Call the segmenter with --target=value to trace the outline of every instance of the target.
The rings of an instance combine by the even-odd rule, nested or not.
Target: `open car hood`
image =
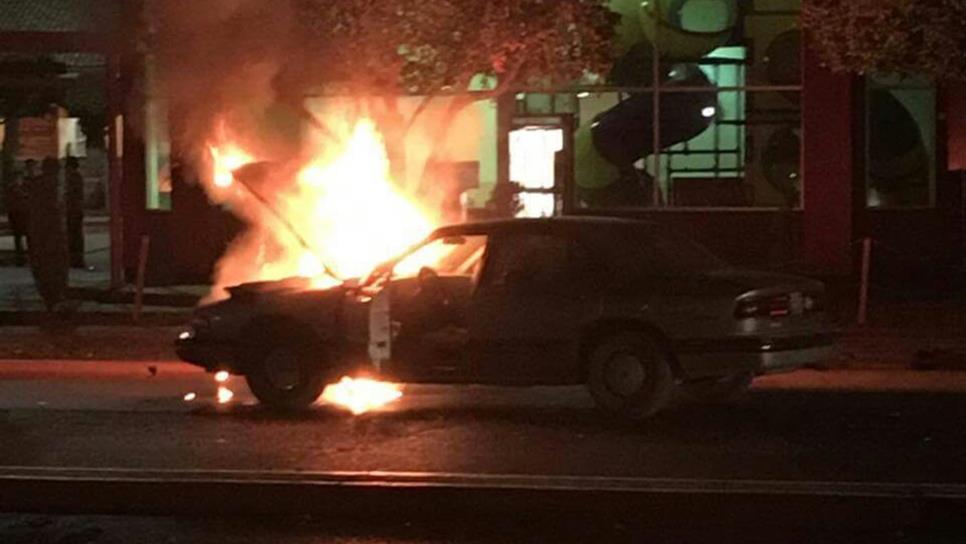
[[[306,292],[333,291],[345,291],[345,286],[338,286],[327,289],[314,289],[310,278],[294,277],[280,280],[255,282],[246,283],[226,288],[232,299],[244,301],[264,296],[281,296]]]

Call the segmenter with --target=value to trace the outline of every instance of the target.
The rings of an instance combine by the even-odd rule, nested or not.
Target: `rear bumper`
[[[765,374],[789,371],[825,361],[833,357],[837,348],[834,336],[830,334],[811,335],[769,339],[763,338],[734,338],[683,342],[675,351],[682,373],[688,378],[699,378],[739,372],[752,372],[756,374]]]
[[[776,352],[762,352],[758,356],[756,373],[763,374],[794,370],[809,365],[827,361],[835,355],[837,347],[833,344],[800,349]]]

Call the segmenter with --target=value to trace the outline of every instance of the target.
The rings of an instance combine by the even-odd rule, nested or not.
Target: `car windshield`
[[[395,260],[378,267],[371,275],[366,283],[373,284],[385,279],[390,273],[399,277],[411,277],[417,275],[420,269],[428,266],[441,276],[467,276],[474,277],[478,274],[486,246],[486,235],[457,235],[455,236],[435,237],[411,249]]]

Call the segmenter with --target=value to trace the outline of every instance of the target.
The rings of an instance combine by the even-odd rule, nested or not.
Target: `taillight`
[[[777,317],[786,316],[791,313],[791,300],[789,295],[786,294],[755,299],[750,299],[739,301],[735,310],[735,317],[739,318],[762,317]]]
[[[735,310],[735,318],[766,317],[783,317],[788,315],[815,312],[824,310],[824,301],[821,293],[803,293],[795,292],[756,298],[751,298],[738,301]]]

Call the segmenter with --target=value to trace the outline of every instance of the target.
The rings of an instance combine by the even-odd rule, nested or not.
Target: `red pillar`
[[[853,214],[856,203],[854,187],[855,171],[855,145],[862,145],[854,136],[853,127],[855,114],[853,104],[854,79],[851,75],[835,74],[820,65],[815,53],[806,48],[804,55],[803,86],[803,244],[804,256],[811,269],[820,274],[843,275],[852,273]]]
[[[947,133],[947,167],[949,171],[966,171],[966,83],[951,83],[944,88],[942,93],[943,103],[943,111],[946,117],[945,121]]]
[[[123,243],[124,239],[124,210],[122,206],[123,160],[123,92],[120,79],[121,63],[119,54],[110,54],[107,59],[107,79],[106,84],[107,108],[108,152],[110,236],[110,262],[111,280],[110,285],[112,289],[121,289],[124,285]]]

